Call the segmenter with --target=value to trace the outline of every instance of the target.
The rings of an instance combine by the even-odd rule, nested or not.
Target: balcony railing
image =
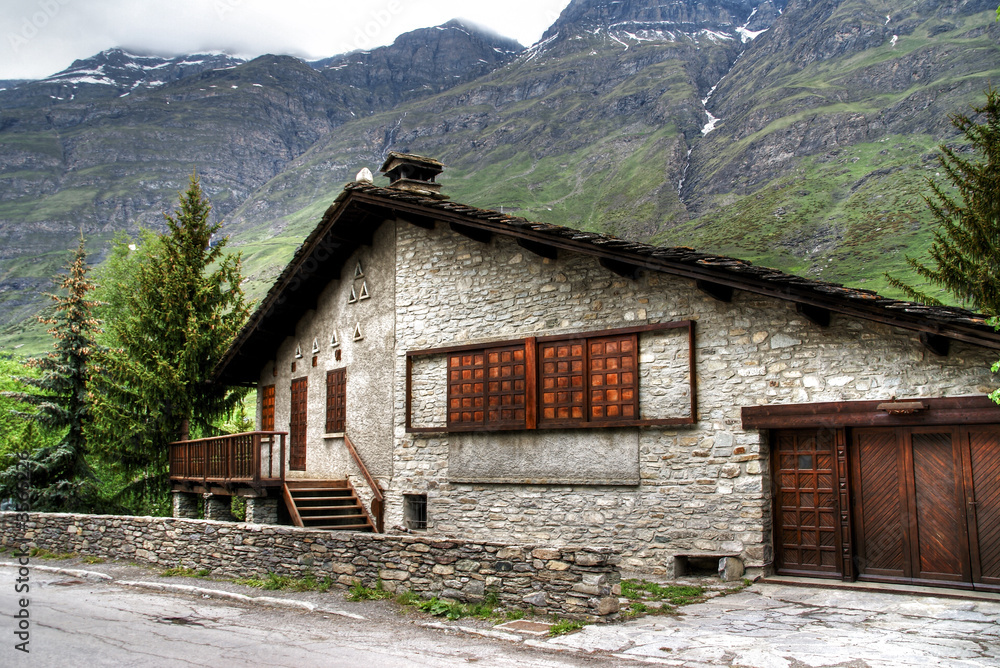
[[[287,432],[257,431],[238,434],[170,443],[170,478],[174,481],[201,482],[205,484],[216,483],[281,484],[284,480],[285,447]]]

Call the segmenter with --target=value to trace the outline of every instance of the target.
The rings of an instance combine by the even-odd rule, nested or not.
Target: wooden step
[[[283,486],[283,496],[290,515],[295,525],[312,529],[373,532],[374,528],[368,515],[348,480],[328,481],[310,481],[294,481]]]

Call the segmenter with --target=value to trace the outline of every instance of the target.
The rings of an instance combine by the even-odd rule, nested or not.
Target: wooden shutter
[[[487,405],[486,424],[492,428],[524,428],[526,423],[526,397],[527,383],[526,352],[524,344],[510,347],[489,349],[485,350],[487,383],[486,387]]]
[[[346,431],[346,368],[327,371],[326,384],[327,396],[326,407],[326,422],[325,429],[326,433],[342,433]]]
[[[448,368],[448,426],[480,426],[485,424],[486,357],[484,351],[472,351],[449,355]]]
[[[292,379],[291,388],[291,401],[289,439],[290,452],[289,457],[289,469],[304,472],[306,465],[307,413],[307,377]]]
[[[588,339],[589,362],[590,419],[594,421],[625,420],[638,420],[637,349],[637,334],[629,334]]]
[[[271,385],[263,386],[261,390],[262,402],[261,431],[275,431],[275,385]]]
[[[539,424],[554,425],[565,423],[581,422],[586,420],[585,395],[586,376],[585,365],[586,340],[568,340],[562,341],[541,343],[539,347],[540,369],[539,375],[541,386],[540,401]]]

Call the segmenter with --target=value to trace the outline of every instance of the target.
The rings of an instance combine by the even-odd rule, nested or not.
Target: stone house
[[[1000,337],[980,316],[959,309],[925,307],[683,248],[657,247],[530,221],[453,202],[440,194],[438,161],[390,153],[387,188],[362,180],[348,184],[285,268],[217,369],[218,382],[257,387],[259,433],[248,446],[250,474],[208,473],[194,444],[175,444],[173,476],[180,515],[194,493],[247,495],[251,518],[308,525],[516,541],[610,546],[620,553],[624,568],[669,575],[726,565],[761,572],[1000,590],[1000,410],[984,396],[999,380],[989,370],[1000,349]],[[359,503],[333,500],[334,489]]]

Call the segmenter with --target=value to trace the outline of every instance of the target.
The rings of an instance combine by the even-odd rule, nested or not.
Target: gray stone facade
[[[741,428],[741,409],[746,406],[984,394],[997,382],[988,369],[995,355],[989,350],[955,342],[948,357],[937,357],[921,346],[914,332],[835,314],[829,327],[820,327],[798,314],[791,303],[736,290],[731,302],[719,302],[696,288],[695,281],[642,270],[636,279],[619,277],[586,255],[561,251],[556,260],[535,256],[500,234],[487,243],[472,240],[439,223],[433,231],[399,220],[382,223],[373,246],[357,253],[371,277],[369,304],[347,304],[356,262],[346,263],[343,277],[320,295],[318,306],[299,323],[296,336],[276,351],[279,429],[287,429],[289,371],[296,345],[304,347],[328,335],[333,324],[343,333],[357,322],[366,330],[364,342],[341,341],[349,378],[348,433],[387,489],[386,527],[403,525],[403,494],[427,494],[428,535],[563,545],[605,545],[622,554],[625,568],[670,574],[676,554],[737,556],[751,569],[760,569],[772,560],[767,434]],[[586,332],[694,320],[698,423],[671,427],[636,427],[606,430],[545,430],[480,434],[411,434],[405,429],[407,352],[454,345]],[[640,410],[645,418],[684,415],[690,401],[686,343],[668,333],[640,336]],[[309,367],[311,426],[306,478],[355,476],[355,471],[335,443],[322,437],[323,394],[319,373],[329,362],[325,351],[316,368]],[[443,425],[446,395],[444,357],[429,357],[413,364],[412,390],[414,425]],[[274,382],[271,362],[262,369],[261,384]],[[365,484],[352,478],[362,496]]]

